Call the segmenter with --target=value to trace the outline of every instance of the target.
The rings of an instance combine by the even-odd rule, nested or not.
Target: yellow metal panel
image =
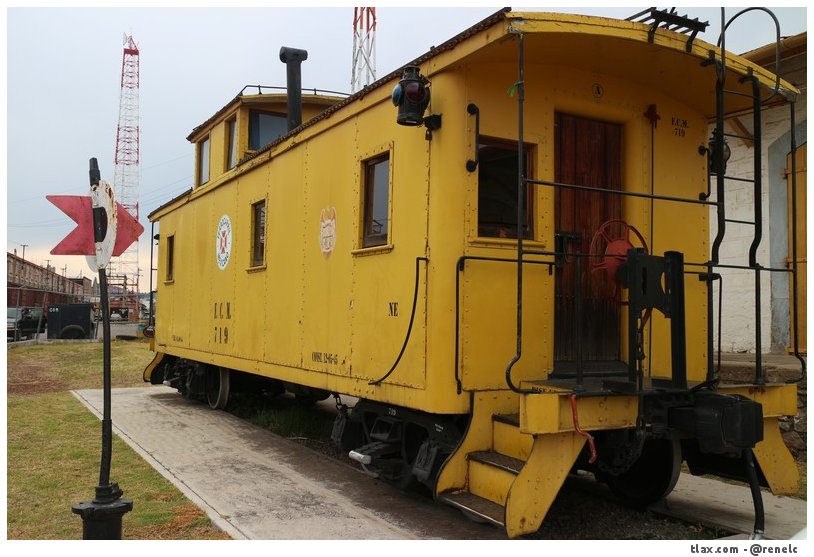
[[[268,328],[266,308],[271,291],[267,287],[266,281],[267,277],[268,253],[270,245],[269,225],[272,208],[269,202],[269,191],[271,187],[267,177],[255,172],[255,179],[241,178],[236,182],[237,194],[236,212],[239,216],[234,241],[235,270],[234,275],[236,298],[234,302],[218,302],[213,300],[213,335],[228,327],[234,338],[234,343],[230,346],[222,346],[222,351],[251,360],[256,359],[261,361],[265,359],[265,340]],[[265,202],[266,209],[265,246],[265,265],[253,266],[252,253],[254,230],[252,210],[254,203]],[[252,371],[256,372],[259,368],[257,364],[253,364]],[[232,307],[239,303],[240,307]]]
[[[300,161],[291,161],[292,166],[287,173],[290,187],[303,190],[303,204],[295,210],[288,210],[299,219],[295,228],[303,262],[302,277],[304,290],[299,325],[302,332],[301,365],[304,369],[333,374],[349,375],[351,366],[351,337],[350,316],[352,293],[352,277],[350,252],[354,247],[354,223],[351,215],[357,201],[352,198],[353,184],[350,178],[354,163],[345,156],[338,157],[339,152],[331,151],[326,142],[332,140],[325,135],[310,140],[305,148],[306,153]],[[345,124],[336,129],[334,140],[344,144],[353,144],[353,127]],[[333,248],[328,238],[323,243],[323,228],[327,232],[333,226]],[[303,153],[301,148],[285,154]],[[294,168],[299,168],[299,180],[294,173]]]
[[[521,396],[520,413],[520,432],[531,434],[547,434],[574,430],[574,422],[569,393],[546,393]],[[638,403],[636,396],[612,396],[610,397],[585,397],[577,399],[577,417],[580,427],[585,430],[598,430],[635,427],[636,422]]]
[[[410,128],[386,130],[379,126],[367,126],[361,119],[355,126],[356,153],[351,163],[355,165],[352,171],[353,180],[346,194],[354,203],[354,212],[346,217],[354,226],[352,253],[353,298],[350,306],[353,359],[352,375],[366,381],[380,379],[393,367],[403,346],[404,351],[394,371],[376,390],[377,396],[391,396],[387,386],[394,384],[423,389],[426,383],[427,272],[426,262],[420,261],[416,278],[416,258],[425,258],[428,205],[429,146],[422,133]],[[382,154],[388,154],[390,172],[388,237],[385,245],[367,248],[362,245],[363,228],[364,162]],[[393,121],[395,112],[386,103],[370,109],[370,113],[384,122]],[[410,394],[409,404],[416,405],[415,396],[423,397],[423,404],[432,404],[433,399],[423,394]],[[412,327],[408,332],[417,278],[418,293]]]
[[[780,495],[791,495],[797,493],[799,486],[799,472],[795,462],[784,442],[781,434],[777,418],[765,418],[764,423],[764,439],[754,447],[754,453],[760,466],[761,470],[766,478],[772,493]]]
[[[260,167],[250,173],[246,181],[241,180],[237,186],[251,190],[253,196],[244,202],[244,208],[265,189],[267,197],[266,217],[267,221],[266,256],[266,268],[246,280],[262,279],[263,297],[266,305],[252,304],[254,312],[263,313],[265,325],[261,335],[255,334],[257,357],[262,349],[263,361],[286,366],[299,366],[302,362],[302,330],[300,322],[305,285],[303,274],[303,219],[301,209],[304,203],[302,181],[297,179],[304,156],[303,152],[291,152],[265,167]],[[239,290],[247,295],[251,291]]]
[[[807,144],[803,144],[796,152],[795,168],[797,173],[796,188],[796,214],[798,304],[795,308],[793,301],[793,274],[789,276],[790,323],[793,323],[795,311],[799,311],[798,317],[798,328],[799,338],[797,342],[800,353],[805,353],[807,344],[807,204]],[[792,195],[791,154],[787,158],[786,178],[788,183],[787,192],[789,237],[788,268],[793,268],[792,238],[793,234]],[[794,351],[794,327],[790,326],[790,351]]]
[[[727,394],[739,394],[762,404],[763,417],[793,416],[797,414],[797,384],[768,384],[763,386],[741,385],[725,385],[720,385],[720,392]]]
[[[238,197],[226,188],[220,188],[211,192],[207,199],[199,198],[194,203],[197,218],[196,231],[198,246],[194,253],[195,258],[183,262],[189,276],[192,299],[188,309],[187,318],[190,322],[190,347],[198,349],[205,347],[209,353],[239,353],[236,347],[247,344],[233,324],[241,320],[242,312],[249,312],[252,305],[250,296],[237,296],[235,290],[238,277],[245,272],[247,255],[242,248],[250,235],[247,214],[239,210]]]
[[[506,387],[505,372],[508,364],[516,352],[517,313],[516,308],[516,265],[484,261],[469,261],[464,272],[462,311],[462,373],[464,389],[494,389]],[[523,357],[512,371],[512,380],[519,385],[519,379],[546,376],[552,366],[552,330],[550,326],[553,311],[550,293],[553,279],[545,266],[528,264],[524,268]]]
[[[550,433],[574,430],[574,421],[569,391],[553,391],[537,394],[522,395],[520,402],[520,432],[531,434]],[[577,417],[580,427],[586,431],[634,427],[636,422],[638,402],[636,397],[620,395],[604,397],[581,397],[577,399]],[[765,418],[796,414],[796,385],[768,385],[763,387],[743,386],[722,386],[720,392],[724,394],[740,394],[761,403]]]
[[[460,345],[456,354],[456,340],[460,342],[463,337],[456,337],[456,280],[459,276],[457,265],[459,258],[464,255],[465,207],[469,200],[467,182],[473,178],[465,169],[465,161],[472,156],[470,132],[464,132],[472,123],[472,118],[465,110],[469,93],[465,79],[465,73],[457,67],[433,76],[433,88],[441,87],[446,92],[442,95],[433,93],[429,112],[443,114],[443,127],[433,134],[431,141],[427,142],[429,164],[427,169],[428,190],[424,192],[428,209],[426,225],[427,255],[427,318],[426,349],[427,371],[425,397],[430,398],[434,407],[469,408],[469,393],[458,394],[456,381],[456,372],[460,375],[460,360],[456,369],[456,356],[460,358]],[[397,238],[398,245],[395,249],[400,249],[401,238]]]
[[[159,258],[164,264],[164,272],[159,271],[158,297],[164,301],[162,309],[157,312],[156,339],[159,348],[168,347],[187,347],[190,342],[190,332],[189,307],[193,298],[191,292],[197,282],[191,270],[195,267],[191,263],[199,247],[199,239],[196,235],[197,214],[192,210],[175,213],[162,220],[159,229],[161,241],[159,247]],[[174,238],[173,276],[171,280],[167,280],[166,271],[166,258],[170,256],[167,247],[170,236]],[[212,248],[214,254],[214,236],[212,236]]]
[[[161,352],[156,352],[153,358],[150,363],[145,369],[143,374],[143,378],[145,382],[149,382],[153,371],[161,362],[165,356],[165,354]],[[151,345],[151,350],[155,349]],[[151,342],[155,339],[151,339]]]
[[[411,330],[409,327],[414,294],[415,262],[400,256],[394,252],[370,257],[357,257],[354,262],[354,291],[361,294],[353,297],[352,308],[352,329],[357,332],[353,337],[354,376],[368,380],[376,380],[384,376],[395,364],[402,347],[404,351],[395,371],[386,380],[388,384],[408,385],[412,387],[423,387],[425,383],[425,365],[426,281],[426,265],[420,261],[418,268],[418,294],[414,319]],[[400,268],[400,272],[394,273],[395,268]]]
[[[505,505],[506,499],[510,488],[516,476],[510,472],[477,461],[469,460],[469,478],[468,482],[469,492],[473,494],[489,500],[500,505]]]
[[[698,195],[707,190],[706,158],[698,154],[697,147],[707,143],[707,126],[705,120],[692,110],[665,97],[657,97],[657,110],[661,118],[653,129],[648,125],[643,134],[652,135],[652,156],[656,172],[654,185],[650,184],[650,164],[646,165],[645,192],[655,191],[657,195],[698,200]],[[702,263],[708,260],[709,242],[708,209],[705,205],[682,204],[660,201],[656,201],[645,208],[646,218],[650,218],[650,205],[653,212],[653,230],[646,234],[651,254],[662,255],[667,251],[679,251],[683,253],[685,263]],[[692,381],[703,381],[706,376],[706,285],[693,274],[684,274],[685,299],[687,378]],[[669,377],[671,373],[670,319],[665,318],[659,311],[653,311],[648,330],[644,336],[645,341],[652,339],[653,347],[646,347],[648,357],[644,364],[649,376]],[[650,223],[640,222],[644,230],[650,230]],[[685,266],[686,271],[700,270],[699,267]],[[645,151],[650,154],[651,148],[648,144]]]
[[[513,538],[526,533],[536,532],[539,528],[582,448],[585,439],[573,432],[560,433],[536,436],[531,456],[512,485],[506,505],[505,525],[508,536]]]
[[[493,424],[494,450],[499,453],[513,457],[523,461],[527,460],[532,448],[533,442],[533,436],[520,432],[519,427],[501,422],[495,421]]]

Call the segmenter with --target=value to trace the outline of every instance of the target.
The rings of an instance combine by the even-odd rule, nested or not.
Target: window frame
[[[166,244],[166,254],[165,263],[166,267],[165,272],[165,283],[173,283],[175,279],[174,274],[175,244],[175,234],[167,235]]]
[[[359,243],[360,248],[365,250],[386,248],[391,245],[392,217],[392,181],[393,171],[392,150],[388,149],[370,157],[363,159],[360,166],[361,180],[361,221]],[[375,166],[387,161],[387,181],[385,190],[387,194],[387,219],[384,232],[373,233],[368,231],[372,226],[376,201]]]
[[[248,109],[248,149],[251,151],[257,151],[288,133],[288,127],[287,115],[283,113],[272,111],[256,109]],[[257,146],[253,145],[253,132],[256,128],[259,119],[259,115],[265,115],[279,118],[283,124],[284,131],[278,136],[263,144]],[[261,140],[258,136],[257,141]],[[255,120],[256,116],[258,120]]]
[[[476,176],[476,192],[477,199],[475,220],[476,226],[475,237],[480,240],[517,240],[516,235],[517,225],[516,221],[507,229],[508,233],[505,237],[498,234],[484,233],[482,229],[486,224],[481,223],[481,172],[483,168],[484,160],[480,152],[483,147],[499,149],[512,150],[517,154],[517,141],[508,139],[481,135],[478,146],[478,172]],[[522,240],[535,241],[537,229],[535,218],[536,208],[536,188],[527,184],[525,210],[526,215],[525,230]],[[535,173],[536,144],[526,142],[523,146],[523,152],[525,159],[525,171],[527,179],[534,179]],[[516,206],[516,188],[513,198]]]
[[[199,141],[196,145],[197,156],[196,183],[198,187],[202,186],[209,182],[211,177],[211,135],[207,135],[207,137]],[[204,168],[206,171],[204,174]]]
[[[227,171],[236,167],[238,162],[238,140],[237,119],[236,115],[226,121],[225,162],[225,167]]]
[[[263,198],[251,203],[250,208],[251,235],[250,246],[250,269],[264,268],[266,265],[266,250],[268,230],[268,208],[267,199]],[[262,205],[263,215],[262,227],[258,227],[257,218],[257,208]],[[260,242],[258,242],[258,231],[260,234]],[[258,243],[260,248],[258,254]],[[258,255],[261,257],[258,261]]]

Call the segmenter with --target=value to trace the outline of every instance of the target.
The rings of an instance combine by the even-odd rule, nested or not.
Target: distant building
[[[54,303],[70,303],[88,301],[93,295],[93,284],[90,279],[82,277],[78,278],[71,278],[58,274],[52,266],[44,267],[25,260],[13,253],[7,252],[7,307],[44,307]]]

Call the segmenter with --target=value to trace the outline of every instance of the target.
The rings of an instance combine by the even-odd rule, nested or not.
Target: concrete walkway
[[[719,480],[694,476],[682,473],[674,491],[663,501],[654,506],[653,511],[663,513],[683,520],[717,526],[728,531],[749,535],[754,531],[754,509],[750,491],[747,487],[725,483]],[[775,496],[763,489],[762,496],[765,514],[765,528],[764,539],[783,540],[790,539],[806,527],[807,520],[806,509],[806,501],[787,497]]]
[[[236,539],[316,539],[405,539],[418,538],[415,534],[356,504],[346,495],[347,489],[359,489],[337,480],[336,470],[323,470],[324,478],[317,479],[311,472],[314,455],[308,450],[223,412],[216,412],[201,404],[193,404],[179,396],[174,389],[157,386],[148,388],[114,389],[112,395],[112,416],[115,433],[208,514],[215,524]],[[73,393],[99,417],[103,407],[102,390],[82,390]]]
[[[206,405],[188,402],[167,386],[112,390],[112,413],[114,432],[209,515],[214,523],[236,539],[290,539],[506,539],[502,531],[464,521],[457,510],[415,499],[346,465],[225,413],[210,410]],[[683,474],[673,492],[656,511],[695,522],[715,525],[732,532],[751,533],[754,519],[749,488]],[[767,539],[789,539],[806,526],[806,502],[764,493]],[[102,415],[102,390],[82,390],[73,394],[98,416]]]

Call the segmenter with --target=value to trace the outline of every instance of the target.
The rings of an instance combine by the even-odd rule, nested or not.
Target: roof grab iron
[[[640,23],[650,24],[651,27],[648,33],[648,42],[653,44],[656,29],[661,28],[689,36],[684,49],[688,52],[692,51],[691,50],[693,42],[699,32],[704,32],[710,23],[702,22],[695,18],[691,18],[686,15],[681,15],[676,12],[674,7],[670,11],[660,10],[656,8],[649,8],[625,19],[625,20]]]

